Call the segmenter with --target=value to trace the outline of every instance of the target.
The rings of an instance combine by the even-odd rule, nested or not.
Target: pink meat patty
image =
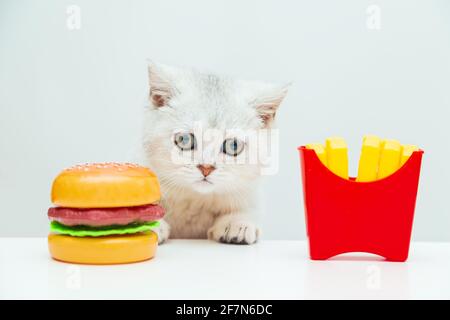
[[[160,205],[147,205],[132,207],[108,208],[92,208],[84,209],[61,207],[53,207],[48,209],[48,216],[51,221],[56,221],[62,224],[69,226],[81,225],[94,226],[125,225],[136,222],[147,222],[157,220],[162,218],[164,214],[164,210]]]

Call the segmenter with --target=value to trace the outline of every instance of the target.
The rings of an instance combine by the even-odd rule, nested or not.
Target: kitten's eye
[[[222,148],[222,152],[228,155],[232,156],[236,156],[240,154],[243,151],[244,147],[244,143],[236,138],[231,138],[233,139],[226,139],[223,143]]]
[[[191,133],[177,133],[174,138],[174,142],[180,149],[184,151],[187,150],[192,150],[196,149],[196,145],[197,145],[195,136]]]

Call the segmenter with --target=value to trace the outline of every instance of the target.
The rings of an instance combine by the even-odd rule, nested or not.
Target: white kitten
[[[255,131],[271,127],[277,109],[287,92],[287,88],[265,83],[240,81],[180,68],[176,68],[154,63],[149,64],[150,104],[145,114],[144,151],[146,164],[154,170],[159,178],[163,195],[162,204],[166,210],[165,219],[157,230],[161,244],[168,238],[191,238],[200,239],[207,238],[226,243],[252,244],[257,241],[260,232],[253,219],[256,210],[254,204],[257,179],[260,175],[260,164],[246,161],[249,156],[249,139],[242,131]]]

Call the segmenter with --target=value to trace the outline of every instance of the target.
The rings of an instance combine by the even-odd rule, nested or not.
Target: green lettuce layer
[[[113,235],[129,234],[141,232],[149,231],[159,225],[159,221],[154,221],[142,223],[134,223],[126,225],[116,225],[97,227],[86,226],[82,225],[74,226],[67,226],[55,221],[50,222],[50,231],[53,232],[78,237],[84,237],[88,236],[95,237]]]

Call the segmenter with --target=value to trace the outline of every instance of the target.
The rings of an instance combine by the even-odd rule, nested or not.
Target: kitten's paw
[[[158,234],[158,244],[162,244],[169,238],[170,230],[170,226],[166,221],[162,220],[159,221],[159,226],[151,230]]]
[[[252,222],[248,220],[236,218],[237,219],[226,219],[219,221],[211,227],[208,231],[208,238],[216,241],[224,243],[237,244],[252,244],[258,241],[260,232],[259,228]]]

